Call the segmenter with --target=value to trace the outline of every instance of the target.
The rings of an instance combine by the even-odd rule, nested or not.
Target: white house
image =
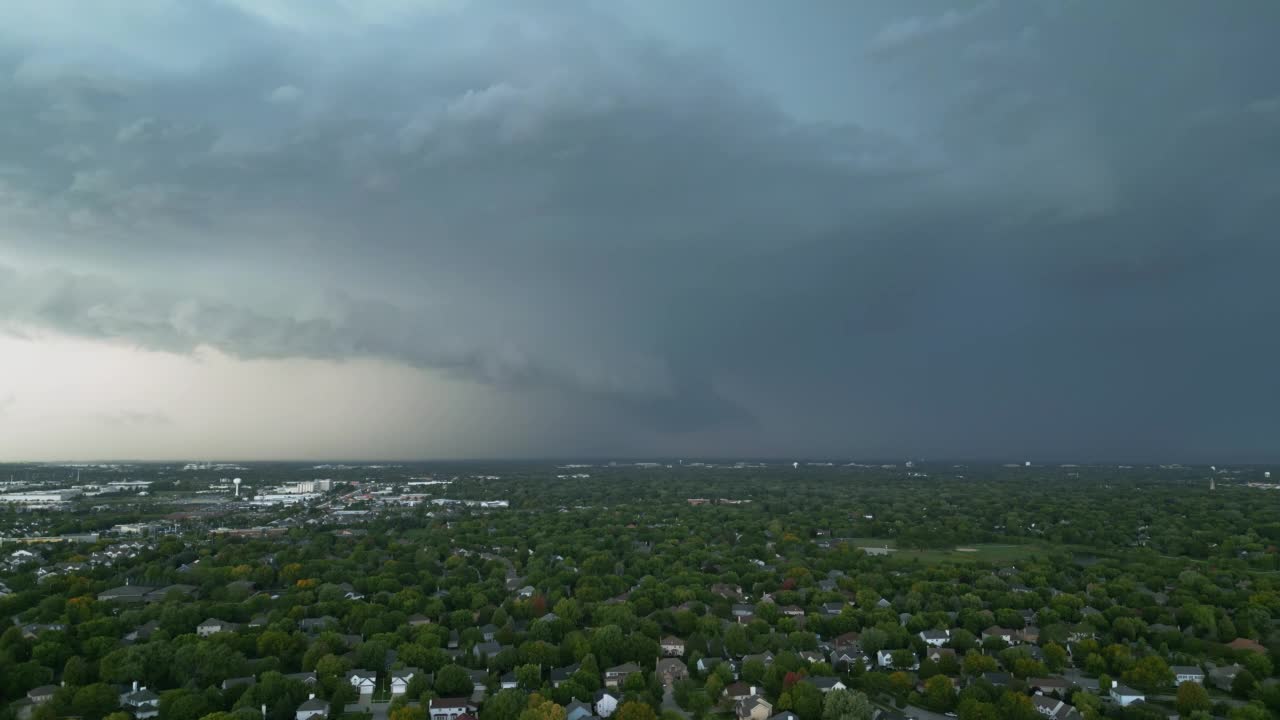
[[[325,700],[318,698],[312,693],[308,700],[302,703],[297,709],[295,713],[295,720],[311,720],[314,718],[323,718],[327,716],[329,712],[329,705]]]
[[[237,624],[219,620],[214,618],[210,618],[197,625],[196,630],[198,636],[203,637],[207,637],[222,632],[233,632],[238,628]]]
[[[662,639],[660,644],[663,655],[669,657],[679,657],[683,655],[685,651],[685,642],[679,638],[672,636],[667,636]]]
[[[919,637],[928,645],[935,648],[943,646],[950,638],[950,634],[949,630],[926,630],[919,633]]]
[[[429,701],[429,715],[432,720],[455,720],[462,715],[475,712],[476,708],[470,701],[464,698],[434,698]]]
[[[602,718],[608,718],[616,711],[619,701],[619,697],[606,690],[600,690],[595,695],[594,700],[595,713]]]
[[[828,693],[834,690],[844,690],[848,688],[838,677],[815,676],[810,678],[810,682],[823,693]]]
[[[877,654],[877,662],[880,667],[885,668],[894,668],[895,665],[892,657],[894,650],[880,650]],[[909,667],[900,669],[906,669],[915,670],[919,668],[918,660],[912,655],[912,663]]]
[[[33,704],[38,705],[52,700],[55,693],[59,688],[53,685],[46,685],[29,690],[27,694],[29,701]]]
[[[160,697],[154,692],[144,687],[140,688],[138,682],[134,681],[132,685],[132,690],[124,693],[119,698],[122,708],[131,713],[136,720],[147,720],[158,717]]]
[[[374,691],[376,684],[376,673],[372,671],[361,669],[358,669],[347,672],[347,681],[362,695],[371,695]]]
[[[982,631],[981,639],[984,641],[991,638],[997,638],[1007,643],[1012,643],[1014,634],[1013,630],[997,626],[992,626]]]
[[[418,668],[405,668],[400,670],[395,670],[390,673],[390,684],[392,695],[401,695],[406,692],[410,683],[419,672]]]
[[[1145,701],[1145,695],[1139,691],[1117,683],[1110,689],[1110,697],[1118,704],[1122,707],[1126,707],[1136,702]]]
[[[607,688],[617,688],[626,682],[627,677],[636,673],[642,672],[642,668],[638,665],[630,662],[606,669],[604,675],[604,683]]]
[[[1193,682],[1203,685],[1205,680],[1205,673],[1198,666],[1181,666],[1175,665],[1170,668],[1175,676],[1175,683],[1179,685],[1184,682]]]
[[[1037,693],[1031,698],[1034,709],[1041,715],[1052,720],[1079,720],[1081,716],[1075,708],[1056,698]]]

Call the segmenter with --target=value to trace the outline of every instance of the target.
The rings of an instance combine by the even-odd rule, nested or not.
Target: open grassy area
[[[905,561],[916,560],[932,563],[955,561],[977,561],[998,563],[1015,562],[1037,554],[1044,554],[1050,550],[1046,546],[1034,544],[971,544],[949,549],[929,549],[921,550],[897,548],[893,539],[877,538],[853,538],[850,543],[860,548],[881,548],[888,547],[891,551],[889,557]]]

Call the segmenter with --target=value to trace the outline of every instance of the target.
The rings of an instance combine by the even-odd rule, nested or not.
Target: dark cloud
[[[0,185],[1,321],[183,353],[205,344],[241,357],[384,358],[489,385],[565,413],[602,419],[590,447],[660,451],[706,444],[705,452],[919,452],[978,455],[1027,449],[1055,454],[1264,452],[1280,387],[1267,367],[1280,296],[1269,276],[1280,255],[1268,234],[1280,205],[1280,92],[1266,19],[1279,19],[1272,3],[1124,5],[1059,2],[867,5],[864,38],[825,71],[822,93],[849,93],[847,113],[803,120],[726,56],[671,42],[610,7],[560,3],[455,5],[423,11],[373,3],[356,19],[323,2],[312,12],[282,2],[248,5],[193,3],[189,11],[145,17],[145,29],[180,34],[199,22],[221,40],[133,52],[138,34],[115,26],[98,34],[51,10],[22,32],[0,30]],[[874,78],[879,94],[858,96],[843,81],[851,74]]]

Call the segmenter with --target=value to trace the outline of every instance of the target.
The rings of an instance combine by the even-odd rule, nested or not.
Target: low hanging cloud
[[[622,450],[635,434],[663,433],[681,448],[703,436],[728,453],[771,447],[961,451],[1033,446],[1107,450],[1117,428],[1140,427],[1133,444],[1156,451],[1195,439],[1204,426],[1170,417],[1160,390],[1216,373],[1185,401],[1206,413],[1251,382],[1265,400],[1275,394],[1258,362],[1271,337],[1258,333],[1278,299],[1263,271],[1279,258],[1266,233],[1277,217],[1275,81],[1245,61],[1247,47],[1266,54],[1267,39],[1246,11],[1215,9],[1216,26],[1191,2],[1159,14],[1065,3],[980,3],[938,14],[888,3],[852,62],[902,108],[901,126],[845,117],[803,119],[723,57],[661,37],[618,10],[577,3],[263,3],[195,2],[158,11],[132,6],[115,20],[74,3],[48,2],[24,22],[0,12],[0,224],[0,323],[182,354],[209,346],[238,358],[377,358],[505,391],[513,399],[605,419]],[[1232,372],[1208,360],[1200,337],[1231,332],[1245,346]],[[1196,46],[1198,65],[1166,73],[1161,49],[1174,42]],[[1208,446],[1254,446],[1253,429],[1237,441],[1216,430]],[[841,93],[849,67],[832,67],[826,92]],[[1028,423],[1030,396],[1049,417]],[[1117,398],[1123,407],[1103,419],[1096,409]]]

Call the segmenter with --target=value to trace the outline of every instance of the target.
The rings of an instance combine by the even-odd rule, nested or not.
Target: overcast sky
[[[0,459],[699,456],[1280,460],[1280,47],[1280,4],[1272,0],[999,1],[547,0],[46,0],[0,6]]]

